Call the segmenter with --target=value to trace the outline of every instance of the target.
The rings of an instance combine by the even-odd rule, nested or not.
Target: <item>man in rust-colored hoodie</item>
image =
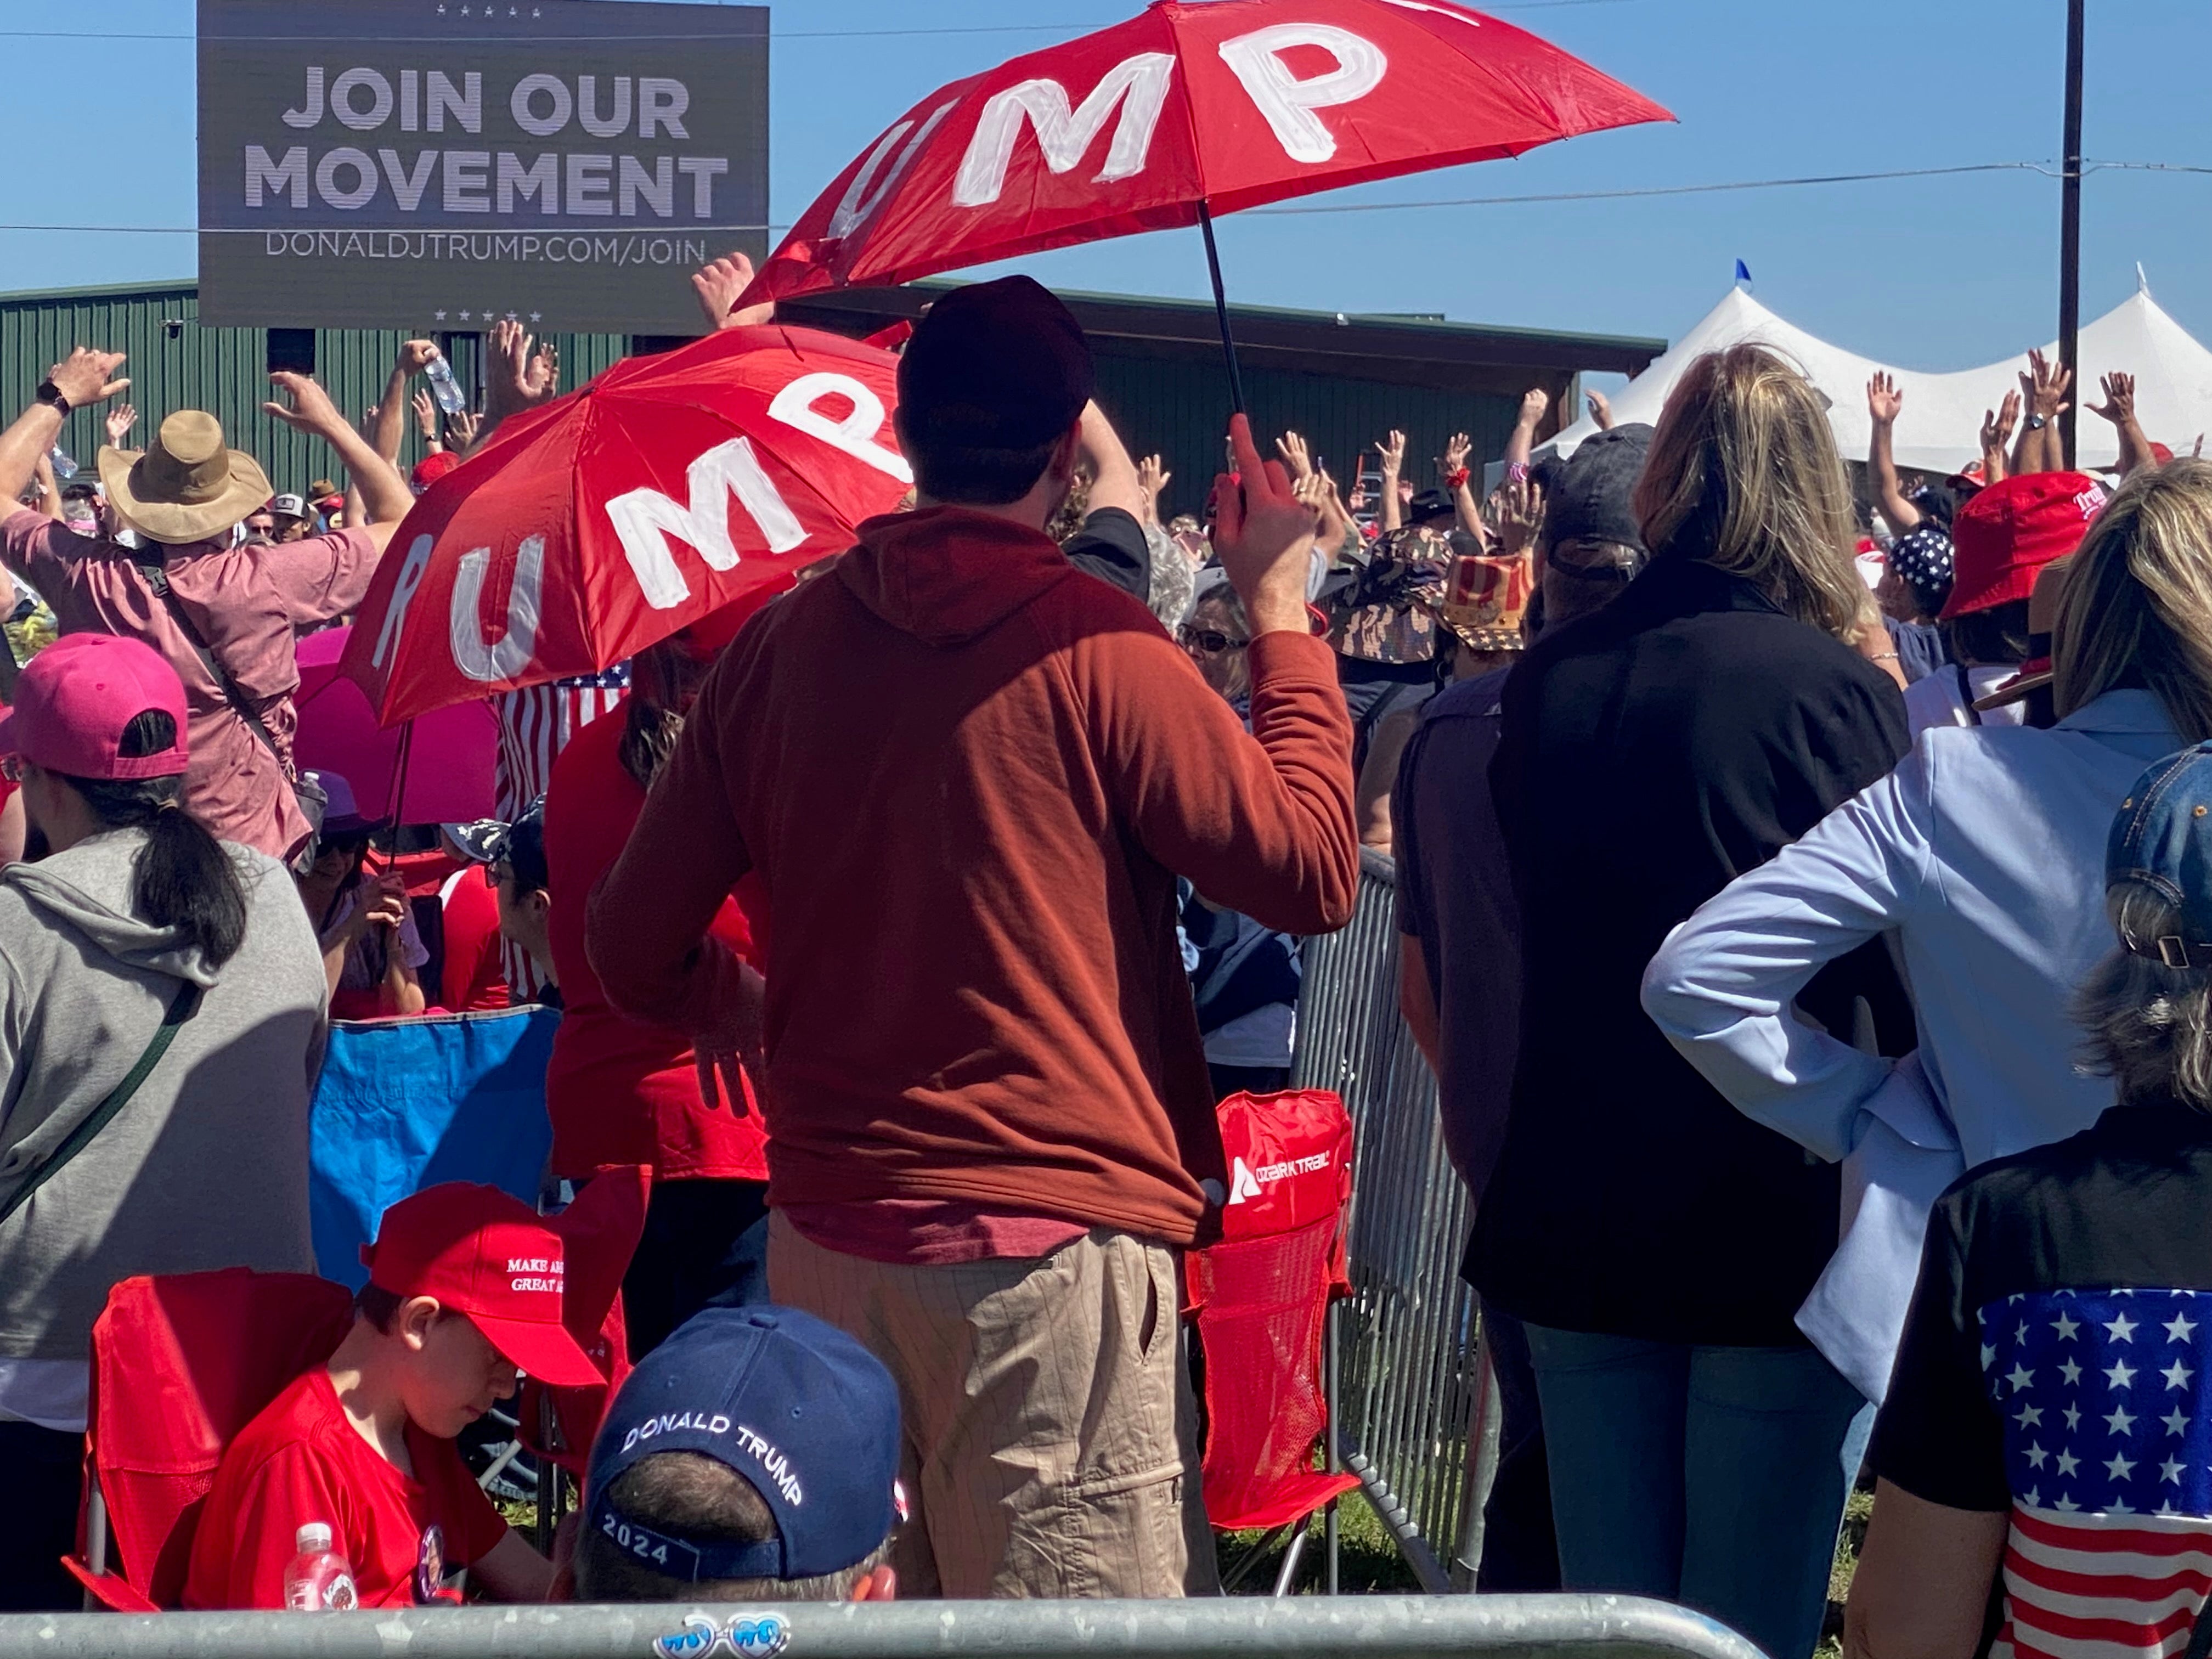
[[[933,306],[902,357],[898,432],[918,483],[919,510],[871,521],[832,571],[766,608],[720,658],[625,850],[593,899],[587,949],[611,1000],[630,1014],[690,1028],[700,1049],[765,1064],[773,1294],[853,1332],[898,1378],[906,1432],[904,1486],[916,1509],[894,1553],[903,1595],[1140,1597],[1216,1588],[1180,1328],[1180,1251],[1206,1233],[1224,1162],[1176,926],[1176,875],[1271,929],[1327,932],[1349,919],[1358,873],[1348,724],[1328,643],[1310,635],[1304,595],[1311,520],[1233,422],[1242,483],[1222,479],[1217,546],[1253,622],[1249,734],[1138,600],[1073,570],[1043,530],[1069,489],[1094,371],[1079,324],[1046,289],[1019,277],[958,289]],[[706,933],[732,884],[756,868],[767,886],[774,947],[765,987]]]

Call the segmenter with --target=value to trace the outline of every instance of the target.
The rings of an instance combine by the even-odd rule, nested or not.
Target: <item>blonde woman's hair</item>
[[[1851,562],[1857,534],[1850,487],[1820,396],[1800,371],[1768,348],[1745,343],[1694,360],[1667,398],[1632,502],[1646,543],[1655,557],[1692,558],[1748,580],[1790,615],[1841,640],[1852,637],[1866,590]]]
[[[2131,473],[2090,527],[2072,562],[2053,635],[2054,707],[2062,718],[2117,686],[2147,689],[2157,697],[2185,745],[2212,739],[2212,461],[2179,459]]]

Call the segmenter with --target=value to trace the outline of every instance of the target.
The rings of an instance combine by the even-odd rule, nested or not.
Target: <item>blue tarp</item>
[[[426,1186],[452,1180],[486,1182],[534,1205],[550,1146],[544,1083],[559,1013],[548,1008],[525,1009],[371,1024],[334,1023],[311,1120],[311,1213],[319,1272],[354,1289],[367,1280],[358,1254],[386,1207]],[[251,1203],[253,1195],[239,1193],[232,1200]]]

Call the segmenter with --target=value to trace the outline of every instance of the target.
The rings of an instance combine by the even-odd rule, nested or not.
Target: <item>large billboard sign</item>
[[[611,0],[349,0],[341,6],[289,0],[198,0],[200,318],[216,325],[474,330],[511,316],[544,331],[675,333],[699,328],[689,272],[728,250],[766,251],[769,9]]]

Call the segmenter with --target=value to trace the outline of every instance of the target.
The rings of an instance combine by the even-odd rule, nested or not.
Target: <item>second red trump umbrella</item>
[[[916,103],[834,179],[766,263],[741,304],[837,287],[896,283],[937,272],[1139,231],[1206,224],[1212,216],[1352,184],[1513,155],[1580,133],[1671,118],[1662,106],[1524,30],[1443,0],[1161,0],[1135,18],[952,83]]]
[[[398,530],[356,622],[343,661],[386,726],[445,705],[604,669],[736,602],[791,585],[799,567],[848,548],[860,520],[896,508],[913,481],[891,432],[897,360],[885,350],[815,331],[770,325],[726,329],[673,352],[621,362],[577,392],[506,422],[487,447],[430,487]]]

